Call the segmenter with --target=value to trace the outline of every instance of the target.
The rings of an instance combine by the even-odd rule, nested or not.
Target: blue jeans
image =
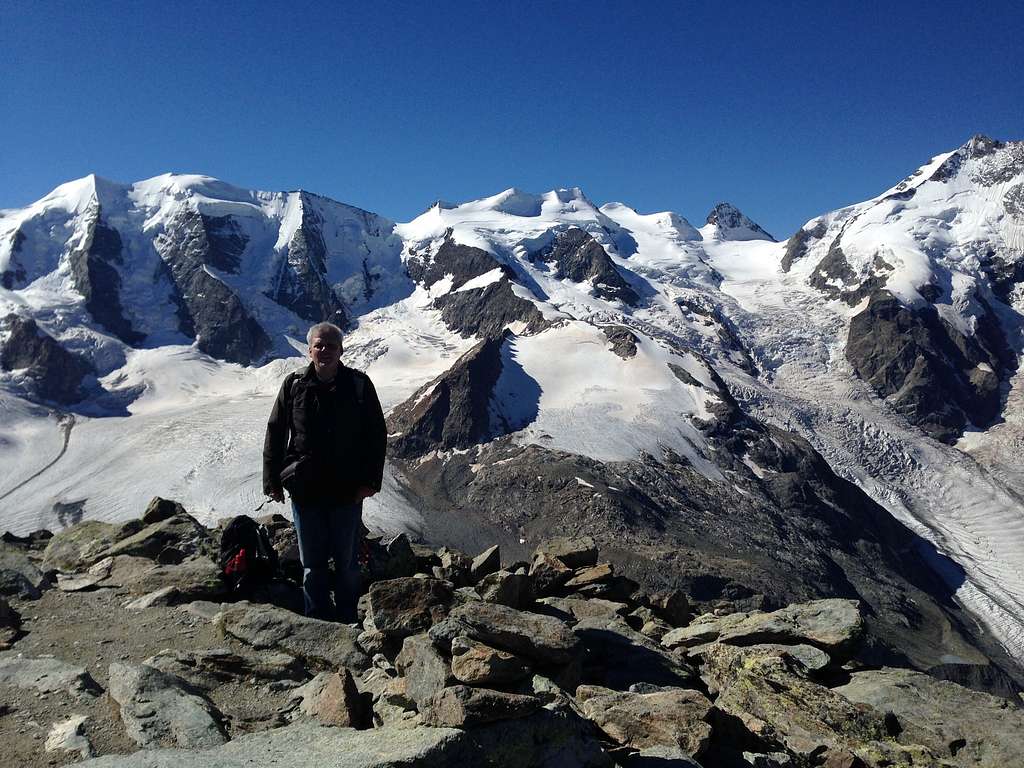
[[[347,624],[357,621],[356,608],[360,590],[360,573],[358,559],[362,501],[346,504],[328,503],[299,505],[292,500],[293,519],[303,571],[303,590],[306,616],[324,619],[336,619]],[[330,584],[328,561],[331,557],[334,561],[335,575],[334,584]],[[336,611],[332,611],[329,593],[333,587]]]

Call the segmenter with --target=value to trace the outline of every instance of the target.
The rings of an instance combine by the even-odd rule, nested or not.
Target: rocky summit
[[[656,590],[626,563],[610,562],[592,538],[543,540],[523,559],[512,561],[496,546],[467,553],[425,546],[404,536],[368,536],[358,624],[346,625],[301,616],[293,531],[282,517],[263,518],[281,559],[280,573],[242,595],[229,592],[212,557],[221,529],[204,527],[182,506],[157,499],[140,519],[117,526],[83,522],[58,532],[3,537],[0,631],[0,735],[6,768],[77,764],[95,768],[230,767],[253,765],[418,766],[778,768],[1011,766],[1024,763],[1024,710],[1019,690],[1009,686],[996,695],[878,659],[879,638],[862,601],[831,597],[786,605],[774,611],[736,610],[678,590]]]

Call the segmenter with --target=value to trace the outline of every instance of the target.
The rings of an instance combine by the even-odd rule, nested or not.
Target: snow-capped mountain
[[[533,195],[516,189],[459,205],[440,202],[402,225],[309,193],[251,193],[202,176],[168,176],[121,186],[92,177],[65,185],[26,209],[0,212],[1,457],[12,472],[0,482],[0,523],[20,532],[81,517],[131,517],[155,494],[176,498],[207,520],[252,509],[259,502],[259,446],[270,401],[312,322],[331,317],[347,324],[346,363],[369,371],[389,412],[391,458],[383,492],[367,504],[367,518],[379,528],[403,528],[466,548],[497,539],[512,547],[556,531],[595,534],[646,580],[683,583],[700,599],[753,607],[822,594],[856,595],[870,604],[879,661],[895,652],[933,673],[967,679],[994,674],[986,656],[1014,674],[1024,653],[1024,575],[1018,571],[1024,544],[1018,452],[1009,447],[1022,438],[1015,373],[1021,346],[1021,145],[974,139],[877,198],[819,217],[781,244],[730,204],[717,204],[699,230],[675,212],[642,214],[622,203],[594,204],[578,188]]]

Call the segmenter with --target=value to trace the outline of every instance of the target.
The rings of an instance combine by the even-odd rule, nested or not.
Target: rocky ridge
[[[399,537],[370,537],[359,623],[350,626],[299,616],[294,533],[283,517],[264,518],[282,559],[282,577],[245,596],[227,594],[210,554],[219,531],[201,527],[181,506],[156,498],[140,519],[119,527],[87,521],[58,532],[4,538],[0,665],[0,732],[9,766],[61,765],[86,758],[89,766],[237,766],[280,759],[303,765],[326,759],[345,766],[451,765],[522,766],[863,766],[1006,766],[1024,758],[1024,713],[1018,693],[999,698],[907,669],[867,665],[859,654],[871,633],[859,601],[828,597],[769,611],[709,611],[679,590],[647,590],[602,556],[592,538],[556,539],[540,542],[527,560],[510,562],[493,546],[473,557],[448,548],[435,550]],[[14,573],[37,588],[18,592]]]

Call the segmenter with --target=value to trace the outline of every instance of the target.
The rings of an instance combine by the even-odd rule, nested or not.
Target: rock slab
[[[193,749],[209,747],[226,742],[227,737],[220,725],[220,716],[209,702],[200,696],[189,692],[183,680],[148,666],[112,663],[109,672],[109,694],[119,707],[119,714],[129,737],[144,749],[171,746]]]

